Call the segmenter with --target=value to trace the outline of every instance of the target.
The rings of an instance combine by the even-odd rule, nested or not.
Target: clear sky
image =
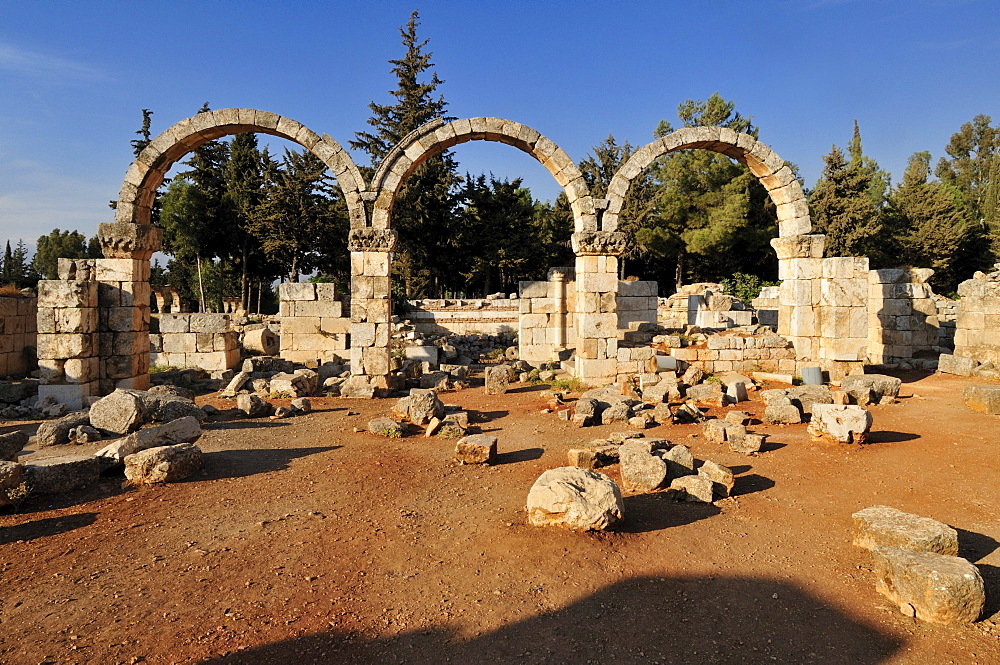
[[[528,124],[554,140],[577,161],[609,134],[639,145],[648,142],[659,119],[675,121],[678,102],[719,92],[760,127],[760,138],[784,158],[798,164],[808,187],[814,184],[832,144],[845,146],[858,119],[866,152],[898,179],[910,153],[930,149],[936,162],[953,131],[980,112],[1000,120],[1000,3],[995,0],[781,0],[620,2],[565,1],[283,2],[144,1],[62,2],[0,0],[0,238],[31,242],[56,227],[94,233],[99,222],[113,220],[109,207],[133,156],[129,145],[145,107],[154,110],[153,134],[194,113],[207,100],[213,108],[252,107],[286,115],[345,144],[367,125],[369,101],[387,102],[394,81],[386,61],[403,55],[398,30],[417,7],[451,116],[500,116]],[[455,148],[463,170],[523,178],[537,198],[553,199],[559,188],[540,164],[508,145],[473,143]]]

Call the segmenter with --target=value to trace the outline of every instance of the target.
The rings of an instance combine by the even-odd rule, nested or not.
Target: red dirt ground
[[[64,497],[32,497],[17,511],[0,513],[0,662],[11,665],[47,663],[771,663],[1000,663],[1000,486],[997,482],[998,419],[966,410],[958,394],[969,378],[906,376],[899,404],[874,407],[874,432],[867,446],[836,445],[811,441],[803,425],[755,427],[772,435],[765,452],[750,458],[703,440],[696,425],[660,426],[646,433],[690,446],[697,457],[729,465],[738,473],[734,498],[714,506],[671,502],[664,493],[626,497],[626,525],[612,533],[591,534],[527,526],[523,507],[528,488],[543,470],[565,464],[567,448],[622,428],[611,426],[580,429],[541,410],[540,388],[521,387],[503,396],[486,396],[480,387],[441,396],[478,414],[477,425],[500,436],[500,462],[492,467],[458,466],[452,461],[453,443],[416,434],[393,441],[353,430],[388,412],[393,400],[314,399],[318,411],[288,420],[217,421],[198,443],[206,452],[204,472],[182,483],[123,491],[120,476]],[[944,627],[909,619],[875,592],[869,554],[851,545],[851,513],[879,503],[944,521],[960,530],[961,554],[979,565],[987,584],[987,611],[974,626]],[[35,425],[0,423],[3,431]],[[210,396],[198,401],[231,406]],[[76,452],[49,448],[42,455]],[[602,470],[617,479],[617,467]]]

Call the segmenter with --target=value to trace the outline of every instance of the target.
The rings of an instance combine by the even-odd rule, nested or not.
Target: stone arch
[[[781,158],[766,145],[747,134],[723,127],[695,127],[680,129],[637,150],[617,171],[608,187],[606,211],[603,215],[601,228],[605,231],[615,231],[618,224],[618,217],[632,180],[657,158],[678,150],[696,148],[711,150],[732,157],[749,168],[767,190],[777,209],[780,237],[808,234],[812,228],[805,196],[797,179]]]
[[[270,134],[298,143],[324,162],[334,175],[344,194],[348,207],[352,225],[364,226],[366,214],[361,196],[365,183],[359,169],[341,145],[326,134],[319,136],[297,121],[272,113],[254,109],[230,108],[200,113],[175,124],[157,136],[138,156],[128,169],[120,192],[115,215],[115,222],[139,225],[149,225],[151,208],[156,193],[170,167],[185,155],[208,141],[224,136],[247,132]]]
[[[597,218],[589,189],[574,161],[556,144],[535,130],[518,122],[492,117],[461,118],[447,123],[439,119],[426,123],[409,134],[386,156],[373,177],[371,189],[375,196],[370,226],[379,229],[389,229],[392,208],[396,195],[408,176],[428,158],[453,146],[475,140],[495,141],[513,146],[531,155],[547,169],[566,192],[574,218],[575,231],[598,231]]]

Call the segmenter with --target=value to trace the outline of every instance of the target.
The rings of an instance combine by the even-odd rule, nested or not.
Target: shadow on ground
[[[266,645],[207,660],[202,664],[341,663],[400,663],[426,665],[450,662],[530,665],[592,662],[610,665],[641,663],[850,663],[857,665],[885,663],[903,643],[853,619],[795,586],[780,581],[734,577],[699,577],[655,578],[643,577],[616,583],[565,607],[517,622],[464,641],[446,627],[375,638],[333,630]]]
[[[623,497],[625,518],[624,524],[615,527],[616,531],[626,533],[638,533],[661,530],[691,523],[720,514],[721,510],[712,504],[679,502],[672,499],[667,492],[654,492],[650,493]]]
[[[240,477],[286,469],[292,460],[314,454],[338,449],[343,446],[320,446],[320,447],[273,449],[243,449],[209,452],[204,454],[202,472],[189,479],[193,481]]]
[[[544,449],[536,447],[501,453],[497,454],[495,462],[498,465],[529,461],[541,458],[544,453]]]
[[[776,484],[772,479],[756,474],[747,474],[738,476],[734,480],[734,486],[731,492],[731,496],[740,496],[762,491],[773,488]]]
[[[867,443],[895,443],[915,440],[921,437],[917,434],[892,431],[871,431],[867,438]]]
[[[88,512],[76,514],[35,520],[0,529],[0,545],[21,541],[28,541],[54,535],[90,525],[96,521],[97,513]]]

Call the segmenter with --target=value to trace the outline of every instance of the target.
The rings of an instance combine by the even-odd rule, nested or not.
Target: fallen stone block
[[[728,412],[725,417],[725,421],[735,424],[745,426],[749,425],[752,421],[752,417],[748,412],[742,411],[734,410]]]
[[[961,376],[972,376],[979,363],[975,360],[971,358],[967,358],[951,354],[940,354],[938,361],[938,372],[945,373]]]
[[[300,413],[305,414],[310,413],[312,410],[311,400],[307,397],[301,397],[292,400],[290,404],[292,409]]]
[[[737,403],[747,401],[749,400],[746,384],[741,381],[734,381],[736,382],[729,383],[726,388],[726,394],[730,402]]]
[[[68,414],[57,420],[41,423],[35,435],[35,445],[39,447],[46,447],[56,445],[64,445],[70,443],[70,431],[78,426],[89,424],[89,413],[85,411],[79,411]]]
[[[647,414],[633,416],[628,421],[629,426],[636,429],[646,429],[652,425],[652,420],[651,413],[647,418]]]
[[[670,489],[683,492],[685,501],[692,502],[712,503],[714,495],[714,485],[713,481],[706,477],[698,475],[688,475],[675,478],[670,482]]]
[[[872,417],[869,411],[856,405],[814,404],[812,417],[807,430],[813,437],[824,438],[843,443],[864,443],[872,424]]]
[[[189,416],[162,425],[146,428],[130,434],[111,443],[96,453],[97,457],[117,463],[123,462],[125,457],[149,448],[167,446],[183,443],[192,443],[198,440],[203,432],[196,418]]]
[[[642,493],[653,491],[664,483],[668,474],[667,462],[659,456],[654,454],[650,444],[640,439],[627,440],[618,450],[622,483],[626,491]]]
[[[765,409],[763,420],[768,423],[775,424],[797,424],[802,422],[802,414],[798,407],[795,406],[787,396],[784,397],[772,399]]]
[[[282,372],[286,372],[290,373],[294,371],[294,363],[290,361],[277,357],[271,356],[254,356],[244,360],[241,370],[248,373],[255,374],[274,374]]]
[[[604,425],[612,424],[618,422],[628,422],[632,415],[632,410],[627,401],[620,401],[612,404],[606,408],[601,413],[601,423]]]
[[[10,505],[14,502],[15,496],[23,481],[24,466],[15,462],[0,460],[0,507]]]
[[[894,508],[878,505],[857,512],[852,515],[854,526],[854,545],[868,549],[883,546],[901,547],[909,550],[951,555],[958,555],[958,532],[946,524],[932,519],[904,512]]]
[[[80,445],[98,441],[103,438],[99,431],[89,425],[81,425],[70,430],[69,435],[71,442]]]
[[[865,374],[863,375],[847,375],[841,381],[841,390],[847,393],[858,405],[865,405],[862,401],[865,397],[873,403],[878,403],[885,397],[894,398],[898,396],[902,381],[896,377],[878,374]]]
[[[967,560],[960,557],[927,552],[918,552],[891,546],[880,546],[873,550],[876,590],[898,606],[903,613],[924,621],[946,624],[972,623],[978,619],[985,605],[985,591],[983,579],[977,568]]]
[[[686,394],[687,398],[699,403],[709,404],[715,406],[724,406],[727,400],[721,384],[717,382],[710,382],[692,386],[686,390]]]
[[[620,491],[613,481],[605,475],[591,470],[568,466],[549,470],[543,473],[536,481],[529,492],[526,503],[529,523],[535,526],[546,526],[555,525],[577,530],[605,530],[624,519],[624,505]]]
[[[29,437],[26,432],[18,430],[4,434],[0,434],[0,461],[9,461],[16,462],[19,453],[29,441]]]
[[[130,485],[144,485],[178,481],[188,477],[201,467],[203,456],[199,447],[192,443],[180,444],[150,448],[125,457],[125,478]]]
[[[791,403],[799,409],[802,414],[808,415],[813,413],[815,405],[832,404],[833,400],[832,392],[828,386],[824,385],[804,385],[787,389],[786,393]]]
[[[379,417],[368,422],[368,431],[374,434],[390,438],[401,438],[403,435],[403,429],[400,423],[386,417]]]
[[[367,376],[352,376],[340,384],[340,396],[344,398],[359,399],[371,399],[375,397],[376,393],[376,387],[368,382]]]
[[[265,417],[269,415],[273,412],[273,407],[269,402],[254,394],[241,394],[236,397],[237,408],[245,413],[247,417],[254,418]]]
[[[138,429],[150,419],[142,399],[135,391],[118,389],[110,394],[98,400],[92,405],[89,413],[90,423],[93,427],[116,434],[123,435]]]
[[[728,436],[728,442],[730,449],[734,452],[745,454],[749,454],[756,453],[760,451],[766,439],[766,435],[749,433],[735,434]]]
[[[278,393],[289,396],[294,398],[312,395],[315,391],[315,384],[309,380],[308,376],[295,373],[279,373],[269,378],[269,389],[271,393]]]
[[[685,371],[680,381],[689,386],[696,386],[702,381],[705,375],[704,371],[698,367],[691,365]]]
[[[408,397],[401,398],[393,408],[394,417],[405,419],[417,425],[424,425],[428,423],[434,418],[443,418],[445,414],[444,406],[433,389],[411,389]]]
[[[101,465],[99,460],[91,455],[74,455],[44,459],[24,466],[24,479],[33,494],[52,494],[66,492],[84,487],[98,479],[101,472]]]
[[[682,445],[676,445],[660,453],[661,458],[666,462],[670,478],[675,478],[695,473],[695,461],[690,449]]]
[[[168,392],[136,391],[136,395],[142,400],[148,416],[147,421],[168,422],[184,417],[191,416],[202,422],[208,415],[190,398]]]
[[[698,469],[698,475],[709,479],[713,484],[713,489],[714,495],[720,498],[725,498],[729,496],[734,485],[734,474],[728,467],[706,460]]]
[[[455,459],[463,464],[492,463],[496,460],[498,438],[487,434],[466,435],[456,443]]]
[[[419,381],[421,389],[440,391],[447,390],[451,387],[453,376],[447,372],[439,371],[426,373],[421,375]]]
[[[506,393],[511,379],[511,367],[507,365],[504,364],[485,368],[485,382],[486,394],[491,395],[497,395]]]
[[[967,407],[977,412],[986,414],[995,415],[1000,414],[1000,385],[976,385],[964,387],[962,391],[962,398]]]
[[[570,449],[567,454],[568,465],[588,469],[595,469],[598,465],[598,454],[596,451],[587,449]]]

